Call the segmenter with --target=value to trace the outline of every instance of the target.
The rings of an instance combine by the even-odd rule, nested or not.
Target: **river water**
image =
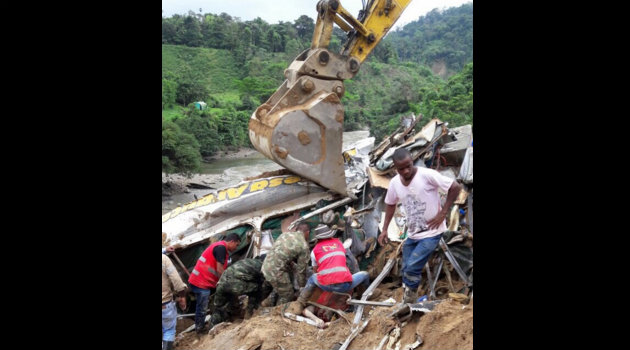
[[[259,168],[266,168],[277,164],[264,156],[263,154],[257,152],[244,158],[226,159],[219,159],[208,162],[202,162],[200,174],[221,174],[225,171],[232,168],[244,169]]]
[[[162,215],[174,209],[178,206],[195,200],[195,197],[200,198],[214,191],[219,188],[223,188],[234,185],[246,178],[256,176],[262,173],[282,169],[283,167],[269,159],[259,152],[255,152],[242,158],[233,158],[217,159],[210,162],[202,162],[200,174],[194,175],[190,182],[197,183],[212,187],[212,189],[196,189],[190,188],[187,193],[180,193],[167,197],[163,197],[162,206]],[[343,148],[353,143],[369,137],[369,131],[343,132]]]

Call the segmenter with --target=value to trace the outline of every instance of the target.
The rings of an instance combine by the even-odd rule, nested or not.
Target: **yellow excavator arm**
[[[284,72],[286,80],[271,97],[254,111],[249,123],[250,140],[257,150],[280,165],[301,176],[343,195],[354,195],[347,193],[342,152],[342,140],[344,111],[340,101],[345,91],[343,80],[352,78],[359,70],[361,64],[394,24],[411,0],[370,0],[356,19],[336,0],[320,0],[316,7],[318,14],[314,30],[311,48],[299,54]],[[328,48],[334,23],[350,35],[339,53],[330,52]]]

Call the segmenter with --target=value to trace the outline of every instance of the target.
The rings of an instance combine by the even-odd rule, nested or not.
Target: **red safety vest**
[[[188,282],[197,287],[205,289],[216,288],[216,285],[220,277],[217,271],[217,262],[212,252],[214,248],[220,245],[226,247],[226,254],[223,266],[224,271],[227,267],[229,255],[228,249],[225,241],[219,241],[210,245],[202,254],[199,258],[189,278]]]
[[[339,239],[335,238],[330,238],[318,242],[313,251],[315,256],[316,262],[318,266],[317,279],[320,284],[325,285],[347,282],[352,282],[352,275],[346,265],[345,249]]]

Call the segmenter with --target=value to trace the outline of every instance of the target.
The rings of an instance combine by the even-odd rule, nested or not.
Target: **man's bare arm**
[[[396,205],[391,205],[387,204],[385,212],[386,213],[384,223],[383,230],[379,236],[378,237],[378,242],[382,247],[390,241],[387,237],[387,231],[392,218],[393,218],[394,213],[396,208]]]
[[[437,229],[445,219],[449,211],[451,206],[455,200],[458,196],[461,190],[461,185],[455,180],[451,185],[447,193],[447,197],[444,205],[434,218],[427,222],[429,229]]]

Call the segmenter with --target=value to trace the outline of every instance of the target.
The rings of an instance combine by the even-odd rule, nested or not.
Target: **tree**
[[[315,24],[313,19],[305,15],[301,15],[298,19],[294,21],[294,28],[296,29],[298,37],[303,41],[311,42]]]
[[[279,52],[284,51],[284,47],[282,45],[282,39],[280,35],[274,30],[270,29],[267,34],[267,40],[269,44],[269,47],[270,51],[275,52]]]
[[[203,45],[203,37],[201,33],[201,30],[199,22],[196,17],[191,16],[187,16],[184,20],[183,30],[184,29],[183,39],[186,45],[194,47],[199,47]]]
[[[208,90],[205,84],[204,84],[199,80],[184,80],[177,86],[176,99],[177,102],[185,106],[192,102],[200,100],[202,101],[205,100],[208,95]]]
[[[382,42],[375,47],[372,56],[373,57],[384,63],[392,63],[398,60],[398,56],[391,42]]]
[[[216,142],[219,138],[218,129],[218,118],[213,117],[209,112],[196,109],[194,106],[188,108],[186,117],[177,119],[175,123],[180,127],[183,132],[193,135],[199,145],[199,152],[203,157],[210,156],[220,149],[220,145]]]
[[[162,122],[162,171],[168,174],[173,173],[182,173],[188,176],[199,170],[201,161],[201,156],[199,152],[199,144],[193,135],[183,132],[178,125],[170,121],[163,121]]]
[[[172,20],[168,19],[162,18],[162,43],[165,44],[175,44],[176,29],[174,25]]]
[[[287,42],[286,46],[285,51],[287,55],[291,58],[295,58],[302,51],[300,45],[296,39],[291,39]]]
[[[176,99],[177,83],[173,81],[166,79],[162,79],[162,110],[175,104]]]

